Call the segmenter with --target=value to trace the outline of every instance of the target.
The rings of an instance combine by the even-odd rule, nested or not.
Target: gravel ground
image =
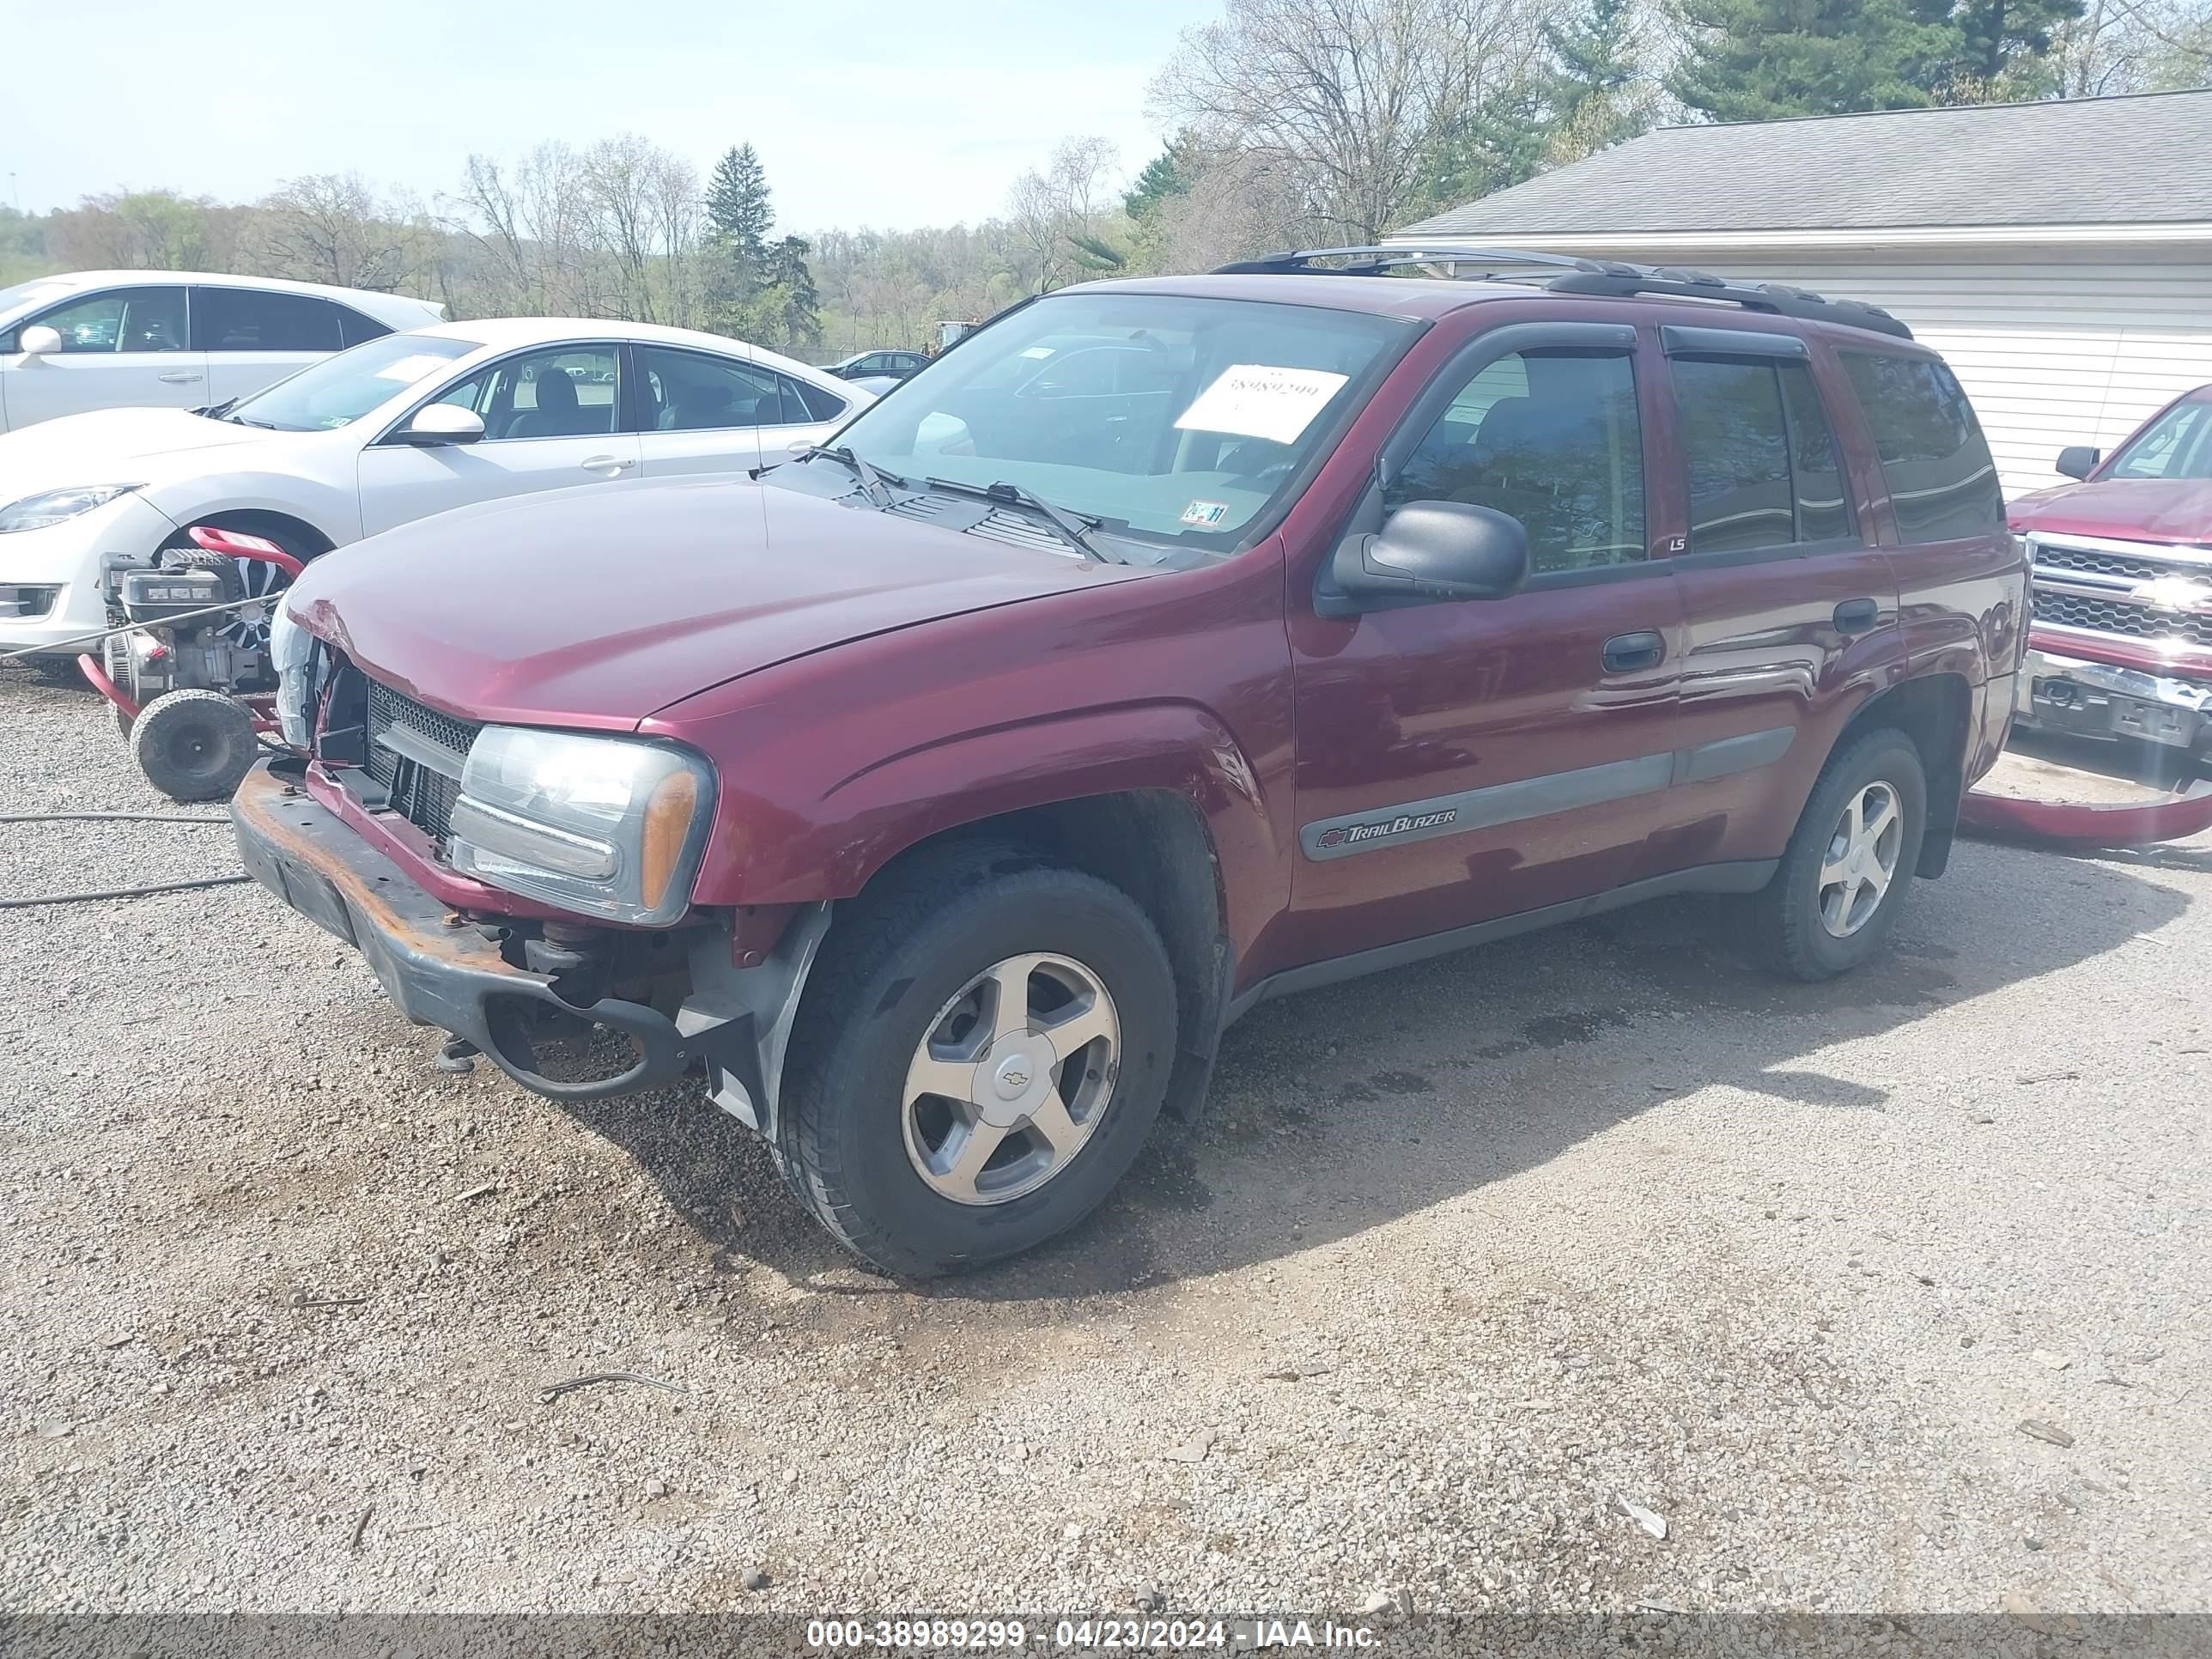
[[[1230,1035],[1207,1122],[1161,1132],[1139,1175],[1087,1225],[1030,1260],[969,1279],[910,1287],[855,1272],[783,1194],[761,1152],[690,1088],[567,1111],[499,1079],[434,1073],[435,1038],[393,1015],[354,956],[252,887],[0,915],[8,1161],[0,1609],[128,1610],[1121,1609],[1153,1590],[1169,1611],[1356,1607],[1381,1589],[1431,1609],[1996,1610],[2008,1594],[2050,1610],[2212,1610],[2212,1238],[2208,1238],[2212,841],[2089,860],[1973,844],[1915,896],[1890,958],[1826,988],[1777,984],[1730,954],[1723,909],[1666,902],[1259,1009]],[[96,702],[0,670],[0,810],[158,809]],[[0,892],[55,891],[234,870],[227,832],[171,825],[6,826]],[[673,1384],[607,1383],[544,1397],[550,1382],[617,1370]],[[1665,1518],[1656,1538],[1619,1501]]]

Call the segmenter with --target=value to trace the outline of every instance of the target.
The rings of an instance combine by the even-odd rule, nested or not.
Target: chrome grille
[[[2037,569],[2099,574],[2135,581],[2150,580],[2172,574],[2177,567],[2145,559],[2127,558],[2087,549],[2053,544],[2038,544],[2034,553]]]
[[[459,795],[461,769],[481,725],[453,718],[374,681],[368,683],[366,772],[388,792],[391,808],[442,845],[449,835],[451,812]]]
[[[2177,641],[2212,649],[2212,616],[2179,615],[2121,600],[2099,599],[2039,589],[2033,594],[2034,619],[2048,623],[2150,641]]]

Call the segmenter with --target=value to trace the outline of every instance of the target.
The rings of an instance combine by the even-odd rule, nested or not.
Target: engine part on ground
[[[102,562],[113,629],[102,637],[100,659],[77,659],[84,677],[114,706],[118,726],[152,782],[179,801],[227,798],[256,757],[256,734],[276,729],[272,702],[278,678],[270,651],[270,627],[281,592],[302,569],[302,562],[271,539],[225,528],[196,526],[185,532],[189,544],[172,542],[147,557],[111,553]],[[207,699],[232,702],[235,713],[218,712]],[[157,732],[146,728],[155,709],[164,710]],[[171,702],[187,694],[195,697],[189,704]]]
[[[179,802],[228,799],[260,754],[254,715],[245,704],[216,690],[191,688],[167,691],[148,703],[136,714],[130,737],[134,758],[154,786]]]

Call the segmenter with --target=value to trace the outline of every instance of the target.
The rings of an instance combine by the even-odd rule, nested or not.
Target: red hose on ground
[[[135,721],[141,711],[141,706],[120,690],[105,672],[100,661],[89,653],[81,653],[76,659],[81,671],[95,690],[127,717]]]

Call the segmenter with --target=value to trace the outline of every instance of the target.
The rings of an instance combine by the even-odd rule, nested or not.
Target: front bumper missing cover
[[[2195,754],[2212,750],[2212,682],[2172,676],[2032,647],[2017,679],[2017,713],[2023,723],[2043,729],[2102,738],[2138,738]]]
[[[612,999],[579,1008],[560,999],[550,977],[516,968],[474,925],[454,921],[445,905],[415,884],[404,871],[278,769],[299,763],[264,760],[246,777],[230,806],[246,869],[287,904],[361,951],[390,999],[412,1022],[445,1030],[471,1042],[517,1082],[550,1098],[571,1100],[599,1098],[656,1086],[678,1078],[690,1060],[690,1048],[673,1020],[645,1005]],[[636,1059],[616,1076],[574,1083],[542,1073],[530,1028],[541,1008],[605,1027],[631,1042]]]

